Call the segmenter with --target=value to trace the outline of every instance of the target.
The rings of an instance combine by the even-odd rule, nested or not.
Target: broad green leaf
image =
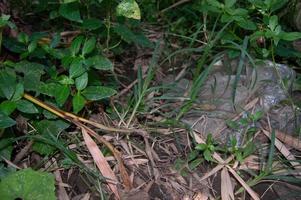
[[[230,14],[234,15],[247,16],[248,14],[248,10],[242,8],[238,8],[234,10],[233,13]]]
[[[74,78],[79,76],[83,74],[86,70],[84,66],[82,64],[82,60],[80,59],[74,59],[72,63],[71,64],[69,71],[69,74],[70,78]]]
[[[134,42],[135,43],[138,45],[142,46],[143,47],[153,48],[154,46],[154,45],[144,34],[140,33],[138,34],[136,34],[136,38]]]
[[[101,55],[97,55],[93,57],[87,58],[84,62],[87,66],[92,67],[99,70],[112,70],[113,68],[113,63],[107,58]]]
[[[131,18],[139,20],[141,19],[141,15],[139,6],[136,2],[135,0],[122,0],[118,5],[116,9],[116,12],[118,16],[123,16],[129,18]]]
[[[50,83],[44,84],[46,83],[41,83],[41,85],[39,85],[39,92],[41,93],[52,97],[55,96],[56,88],[60,86],[59,84],[55,83]]]
[[[41,74],[38,73],[34,71],[30,71],[30,72],[25,74],[24,77],[24,89],[27,91],[37,91],[40,84],[40,82]]]
[[[76,3],[69,3],[67,4],[61,4],[59,10],[59,14],[65,18],[71,21],[79,22],[81,23],[82,21],[80,13],[78,6],[78,4]]]
[[[92,52],[95,47],[96,43],[96,38],[94,37],[91,38],[85,41],[84,46],[83,44],[82,54],[83,56]]]
[[[12,119],[6,115],[0,112],[0,129],[2,129],[10,127],[16,124],[16,122]]]
[[[2,179],[0,183],[0,192],[2,200],[13,200],[17,199],[30,200],[56,200],[55,191],[55,181],[53,175],[45,172],[35,171],[29,168],[27,168],[10,174]]]
[[[103,24],[101,20],[95,18],[92,18],[88,19],[84,19],[82,24],[82,28],[89,30],[95,30],[101,27]]]
[[[11,100],[14,101],[16,101],[22,98],[24,93],[24,89],[23,84],[19,83],[16,85],[16,87],[14,95],[13,95]]]
[[[237,21],[237,24],[241,27],[247,30],[256,30],[257,28],[256,24],[252,21],[248,19],[242,19],[244,20]]]
[[[219,8],[223,8],[224,5],[216,0],[207,0],[208,3],[213,6]]]
[[[99,86],[90,86],[83,90],[82,95],[85,97],[89,100],[98,100],[113,96],[116,92],[115,90],[107,87]]]
[[[225,7],[226,7],[230,8],[231,7],[235,4],[237,0],[225,0]]]
[[[17,109],[22,112],[26,113],[35,114],[33,113],[38,113],[38,109],[36,108],[34,104],[26,100],[20,100],[16,102],[17,104]]]
[[[59,106],[61,106],[65,103],[68,98],[70,94],[70,91],[68,86],[66,85],[62,85],[58,84],[57,86],[56,84],[54,95],[55,99]]]
[[[281,32],[279,36],[282,40],[290,41],[294,41],[301,38],[301,32]]]
[[[16,76],[14,72],[12,71],[5,70],[1,70],[0,73],[0,89],[1,91],[7,99],[11,99],[11,98],[13,95],[14,94],[17,83],[16,82]]]
[[[268,28],[269,26],[270,30],[274,31],[276,27],[278,24],[278,16],[274,15],[269,18],[269,23]]]
[[[136,37],[136,35],[128,28],[124,25],[118,24],[117,25],[113,27],[114,32],[115,32],[122,37],[122,39],[129,43],[134,42]]]
[[[83,36],[79,36],[75,38],[72,42],[70,48],[72,55],[75,56],[79,51],[83,41],[84,37]],[[70,58],[69,59],[70,61]]]
[[[4,100],[6,101],[3,101],[0,105],[0,113],[2,113],[8,116],[16,109],[16,103],[12,101]]]
[[[120,35],[123,40],[129,43],[133,42],[138,45],[145,47],[152,47],[154,46],[150,40],[141,33],[136,34],[130,30],[127,26],[121,24],[117,24],[117,25],[113,27],[114,32],[115,32],[119,35]]]
[[[24,61],[22,61],[17,63],[16,62],[15,67],[14,65],[16,71],[24,74],[25,75],[31,73],[36,73],[41,75],[45,73],[44,70],[45,66],[39,63]]]
[[[73,97],[72,101],[73,107],[73,111],[74,113],[78,113],[85,105],[85,98],[79,93],[78,93]]]
[[[87,85],[88,81],[88,73],[86,72],[84,73],[80,76],[75,79],[75,83],[77,90],[80,90],[78,91],[85,89]]]

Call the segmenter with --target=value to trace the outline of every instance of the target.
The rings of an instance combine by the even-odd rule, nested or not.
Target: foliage
[[[1,180],[0,185],[0,191],[1,199],[6,200],[18,199],[31,200],[38,200],[42,199],[49,200],[56,200],[55,194],[55,190],[54,179],[53,175],[43,172],[34,171],[29,168],[22,170],[10,174]]]
[[[16,119],[20,114],[36,129],[22,138],[34,140],[32,149],[46,158],[59,151],[64,154],[65,166],[78,165],[75,153],[67,148],[68,143],[63,132],[70,125],[22,97],[26,92],[52,106],[81,115],[86,115],[92,112],[89,107],[93,101],[101,101],[107,103],[109,98],[118,93],[120,82],[114,68],[115,62],[123,59],[123,54],[129,57],[133,56],[130,50],[134,47],[140,51],[148,48],[154,52],[146,74],[142,66],[138,67],[137,83],[130,93],[127,110],[120,118],[125,118],[124,123],[128,128],[135,117],[149,111],[148,99],[163,87],[153,87],[152,82],[158,67],[180,54],[182,60],[197,58],[195,68],[191,69],[192,84],[186,98],[176,110],[175,122],[179,120],[192,106],[211,71],[214,63],[222,58],[225,52],[230,59],[240,57],[240,64],[236,76],[232,98],[234,103],[236,86],[242,72],[243,61],[252,57],[275,60],[275,58],[291,58],[300,63],[301,54],[293,47],[292,42],[301,38],[301,33],[289,26],[281,12],[287,12],[285,7],[291,3],[287,0],[208,0],[180,1],[180,6],[172,0],[161,1],[157,0],[113,0],[57,0],[47,1],[43,0],[29,1],[10,0],[10,3],[18,17],[1,14],[0,20],[0,38],[1,54],[5,55],[0,62],[0,115],[1,157],[8,158],[12,152],[12,141],[18,141],[11,128],[17,124]],[[237,121],[228,121],[227,125],[233,132],[242,131],[247,135],[242,141],[232,137],[226,147],[221,147],[209,134],[205,144],[200,144],[184,159],[178,159],[175,168],[185,175],[205,161],[213,162],[212,155],[215,151],[234,155],[236,160],[240,162],[255,151],[255,146],[250,139],[256,131],[255,125],[264,113],[259,111],[254,114],[248,114]],[[38,182],[43,182],[41,173],[30,170],[24,170],[8,175],[11,170],[0,163],[0,177],[4,179],[0,184],[0,192],[10,186],[11,182],[21,182],[31,176]],[[144,33],[149,30],[148,25],[156,25],[163,29],[168,50],[162,52],[161,40],[154,44]],[[271,144],[268,167],[264,170],[267,174],[271,172],[274,150]],[[35,188],[16,187],[16,194],[25,194]],[[52,180],[45,175],[46,179],[51,182],[47,192],[51,193],[48,197],[52,198],[53,187]],[[23,22],[34,26],[29,32],[21,26]],[[161,54],[168,56],[161,64],[158,60]],[[301,84],[299,78],[295,86],[299,91]],[[24,198],[34,199],[34,197],[22,196]],[[180,49],[175,51],[174,46]]]

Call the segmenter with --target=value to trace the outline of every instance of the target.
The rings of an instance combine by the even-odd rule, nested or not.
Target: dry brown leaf
[[[247,183],[234,171],[231,167],[227,166],[228,169],[235,178],[245,189],[251,197],[255,200],[260,200],[260,199],[257,193],[251,189]]]
[[[209,199],[208,195],[207,195],[203,193],[199,193],[201,192],[197,193],[197,194],[193,196],[193,200],[208,200]]]
[[[299,138],[295,137],[292,136],[282,132],[278,130],[275,130],[275,136],[281,141],[289,146],[294,148],[300,151],[301,151],[301,142]]]
[[[224,167],[221,173],[221,196],[222,200],[234,200],[234,196],[233,187],[230,176],[226,167]]]
[[[291,165],[295,167],[296,168],[300,168],[300,164],[297,162],[293,162],[296,160],[295,156],[291,153],[281,141],[276,138],[275,139],[275,144],[276,148],[280,151],[285,158],[290,161]],[[271,133],[263,129],[264,130],[262,130],[265,135],[270,139],[271,137]]]
[[[85,128],[82,128],[82,131],[83,137],[87,147],[93,158],[93,159],[101,173],[104,177],[115,182],[117,182],[117,178],[112,170],[109,165],[104,156],[100,150],[97,145],[90,136],[87,132]],[[111,190],[115,195],[116,199],[120,199],[120,198],[116,184],[111,182],[112,181],[107,181],[108,185]]]
[[[212,170],[208,172],[203,176],[201,177],[199,181],[202,181],[206,179],[215,174],[224,167],[224,165],[220,165],[222,164],[218,165],[212,169]]]
[[[86,193],[85,196],[80,200],[89,200],[91,195],[90,193]]]

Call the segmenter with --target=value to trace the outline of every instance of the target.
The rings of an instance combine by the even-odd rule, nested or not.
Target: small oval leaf
[[[85,98],[79,93],[78,93],[73,97],[72,101],[73,107],[73,112],[76,113],[77,113],[84,108],[85,104]]]
[[[17,104],[17,109],[22,112],[31,114],[38,113],[38,109],[34,106],[34,104],[26,100],[20,100],[16,102]]]
[[[107,87],[99,86],[88,86],[82,93],[82,95],[86,97],[89,100],[98,100],[113,96],[116,92],[115,90]]]

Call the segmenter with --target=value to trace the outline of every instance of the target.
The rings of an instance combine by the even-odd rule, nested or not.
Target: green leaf
[[[34,126],[38,132],[40,137],[41,137],[41,140],[36,140],[33,145],[33,150],[37,152],[42,155],[49,155],[53,153],[58,147],[59,143],[61,143],[58,137],[61,132],[65,129],[69,127],[69,124],[66,123],[60,120],[51,121],[49,120],[42,120],[42,121],[34,123]]]
[[[210,161],[214,160],[212,158],[212,154],[209,150],[205,150],[203,154],[205,159],[205,160]]]
[[[0,73],[0,89],[1,91],[7,99],[11,99],[11,98],[13,95],[14,94],[17,83],[16,82],[16,76],[14,72],[12,71],[5,70],[1,70]]]
[[[199,158],[194,160],[190,163],[188,164],[190,165],[188,165],[191,171],[192,170],[193,170],[197,168],[204,160],[205,159]]]
[[[78,6],[78,4],[76,3],[69,3],[67,4],[61,4],[59,10],[59,14],[65,18],[71,21],[79,22],[81,23],[82,21],[80,13]]]
[[[41,75],[45,73],[44,70],[45,66],[39,63],[24,61],[20,61],[22,62],[19,62],[14,65],[16,72],[19,72],[24,74],[25,75],[32,73],[36,73]]]
[[[134,33],[127,27],[126,26],[121,24],[117,24],[117,25],[113,27],[114,32],[115,32],[122,37],[122,39],[129,43],[133,42],[134,41],[136,37]]]
[[[68,3],[77,2],[79,0],[62,0],[62,3]]]
[[[15,102],[6,100],[4,101],[0,104],[0,113],[2,113],[8,116],[15,110],[17,105],[16,104]]]
[[[30,91],[37,91],[38,89],[38,87],[40,83],[41,74],[38,73],[34,71],[31,71],[27,73],[24,76],[24,86],[25,90]]]
[[[264,112],[260,110],[260,111],[255,112],[252,116],[251,114],[251,119],[254,121],[258,121],[259,120],[264,116]]]
[[[6,115],[0,112],[0,129],[2,129],[10,127],[16,124],[16,122],[12,119]]]
[[[79,51],[83,41],[84,37],[83,36],[79,36],[75,38],[72,42],[70,48],[72,55],[73,56],[75,56]]]
[[[208,3],[213,6],[219,8],[223,8],[223,4],[219,2],[216,0],[207,0]]]
[[[96,43],[96,38],[94,37],[91,38],[85,41],[84,46],[83,44],[82,54],[83,56],[92,52],[95,47]]]
[[[54,48],[58,46],[59,45],[61,41],[61,37],[60,32],[59,34],[58,32],[54,34],[50,44],[49,46],[50,48]]]
[[[14,95],[13,95],[11,100],[14,101],[16,101],[22,98],[24,93],[24,89],[23,84],[19,83],[16,85],[16,87]]]
[[[195,149],[203,151],[206,149],[207,149],[207,144],[198,144],[195,148]]]
[[[34,113],[38,113],[38,109],[34,106],[34,104],[26,100],[20,100],[16,102],[17,104],[17,109],[22,112],[27,113],[33,114]]]
[[[63,85],[70,85],[74,84],[74,80],[71,78],[65,75],[61,75],[58,79],[60,84],[61,83]]]
[[[141,33],[136,34],[130,30],[127,26],[121,24],[117,24],[117,25],[113,27],[114,32],[118,34],[123,40],[129,43],[133,42],[138,45],[145,47],[154,47],[153,43],[146,37]]]
[[[89,30],[95,30],[101,27],[103,24],[101,20],[95,18],[92,18],[88,19],[84,19],[82,24],[82,28]]]
[[[276,27],[278,24],[278,16],[276,15],[274,15],[269,18],[269,23],[268,28],[269,26],[270,30],[274,31]]]
[[[61,84],[53,83],[46,83],[48,84],[42,83],[43,84],[39,85],[39,92],[46,95],[54,97],[52,96],[55,96],[56,88],[61,86],[59,85]]]
[[[225,7],[226,7],[230,8],[231,7],[235,4],[237,0],[225,0]]]
[[[0,18],[0,28],[5,26],[9,23],[10,15],[8,15],[2,14]]]
[[[75,79],[75,83],[77,90],[80,90],[78,91],[85,89],[87,85],[88,81],[88,73],[86,72],[84,73],[80,76]]]
[[[257,28],[256,24],[252,21],[248,19],[243,19],[241,20],[236,22],[239,26],[247,30],[253,30],[253,31],[257,29]]]
[[[139,20],[141,19],[141,15],[139,6],[136,2],[135,0],[122,0],[118,5],[116,9],[116,14],[119,16],[123,16],[127,18],[131,18]]]
[[[268,173],[272,172],[273,166],[273,161],[275,153],[275,131],[273,128],[270,139],[271,142],[270,147],[269,154],[266,166],[265,167],[265,172]]]
[[[85,105],[85,98],[79,93],[78,93],[73,97],[72,101],[73,107],[73,111],[74,113],[78,113]]]
[[[2,200],[12,200],[16,199],[31,200],[56,200],[55,191],[55,183],[53,175],[45,172],[34,171],[28,168],[10,174],[2,179],[0,183],[0,192]]]
[[[87,66],[92,67],[99,70],[113,70],[113,63],[107,58],[101,55],[97,55],[93,57],[87,58],[84,62]]]
[[[98,100],[113,96],[116,92],[115,90],[107,87],[99,86],[88,86],[82,93],[82,95],[86,97],[89,100]]]
[[[24,32],[20,32],[17,37],[17,40],[22,43],[25,44],[27,44],[29,41],[29,36],[25,33]]]
[[[290,41],[294,41],[301,38],[301,32],[281,32],[279,36],[282,40]]]
[[[31,53],[37,48],[37,41],[35,41],[31,42],[28,46],[28,52]]]
[[[79,76],[83,74],[86,70],[83,66],[82,64],[82,60],[78,58],[79,59],[74,59],[72,63],[71,64],[69,71],[69,74],[70,78],[74,78]]]
[[[70,91],[68,86],[66,85],[58,85],[60,84],[56,85],[54,95],[55,99],[59,106],[61,106],[65,103],[68,98],[70,94]]]

